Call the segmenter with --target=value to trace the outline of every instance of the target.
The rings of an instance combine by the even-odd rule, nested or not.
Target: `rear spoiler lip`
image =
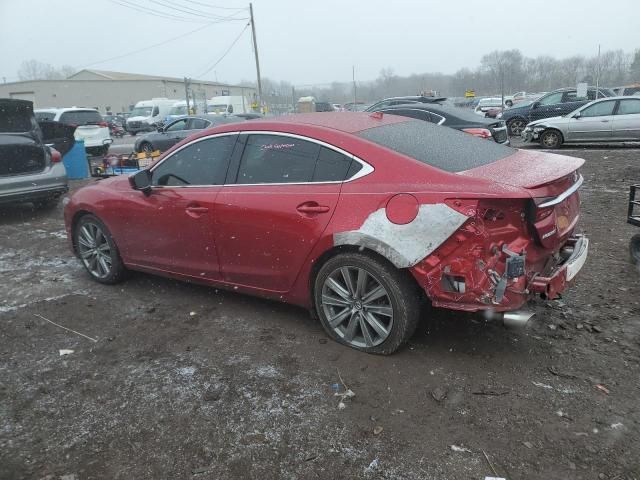
[[[579,177],[573,185],[556,197],[549,200],[539,205],[538,204],[538,208],[544,208],[552,206],[560,203],[577,191],[582,185],[584,181],[584,177],[580,174]]]

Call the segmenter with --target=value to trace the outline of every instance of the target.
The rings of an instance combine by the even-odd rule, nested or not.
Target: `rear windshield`
[[[80,126],[87,125],[96,125],[103,122],[102,118],[98,112],[90,110],[84,111],[68,111],[61,114],[59,121],[62,123],[69,125],[76,125]]]
[[[34,127],[32,123],[32,119],[33,115],[31,110],[23,108],[19,106],[3,104],[0,107],[0,133],[18,133],[31,131]]]
[[[37,121],[53,121],[55,117],[56,113],[54,112],[35,112],[35,117]]]
[[[439,126],[427,122],[415,120],[405,122],[390,124],[362,131],[356,134],[360,137],[415,159],[421,162],[445,171],[454,173],[471,169],[492,163],[515,153],[515,149],[501,145],[492,140],[481,139],[448,127]]]

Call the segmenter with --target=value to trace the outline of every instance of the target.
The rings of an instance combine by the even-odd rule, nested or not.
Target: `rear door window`
[[[426,121],[432,122],[431,115],[427,112],[422,110],[416,109],[410,109],[401,109],[383,110],[384,113],[399,115],[416,119]]]
[[[75,111],[68,111],[61,114],[59,121],[62,123],[69,125],[85,126],[86,125],[97,125],[103,121],[100,115],[97,111],[91,110],[77,110]]]
[[[211,123],[206,120],[198,118],[195,118],[191,119],[187,129],[191,130],[202,129],[207,128],[210,124]]]
[[[324,147],[320,147],[320,151],[312,179],[313,183],[314,182],[343,181],[358,172],[363,167],[360,163],[345,155],[332,149]]]
[[[292,137],[266,134],[254,134],[249,136],[241,159],[236,184],[292,183],[304,183],[312,180],[316,163],[320,149],[319,145],[308,141]]]

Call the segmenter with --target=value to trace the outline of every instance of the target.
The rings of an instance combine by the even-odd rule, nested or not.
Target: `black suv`
[[[588,87],[586,97],[577,97],[577,88],[564,88],[556,90],[546,94],[535,101],[520,105],[516,104],[511,108],[503,112],[500,118],[506,122],[510,136],[519,136],[522,132],[527,124],[533,121],[546,118],[565,115],[593,100],[597,98],[610,97],[616,96],[612,90],[605,88],[598,88],[598,95],[595,87]]]

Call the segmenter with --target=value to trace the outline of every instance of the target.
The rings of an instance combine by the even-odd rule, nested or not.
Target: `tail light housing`
[[[51,163],[60,163],[62,160],[62,156],[60,153],[60,152],[53,148],[52,149],[51,147],[50,152]]]
[[[108,127],[108,123],[106,122],[100,122],[99,121],[98,126],[103,127]]]
[[[462,131],[473,135],[474,136],[485,139],[492,138],[492,134],[490,130],[485,128],[464,128],[466,129],[462,129]]]

